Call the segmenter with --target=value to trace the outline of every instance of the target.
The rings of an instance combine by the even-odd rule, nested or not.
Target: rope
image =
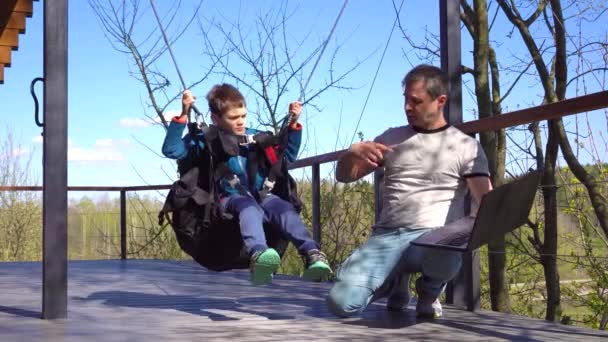
[[[165,44],[169,52],[172,61],[176,70],[181,83],[184,90],[188,89],[187,88],[179,68],[177,63],[167,36],[162,24],[154,3],[154,0],[150,0],[150,4],[154,13],[156,19],[160,30],[162,34]],[[190,108],[196,112],[197,118],[200,116],[205,124],[205,121],[204,117],[194,104]],[[188,122],[191,122],[190,113],[188,113]]]
[[[304,97],[304,93],[308,85],[317,66],[333,34],[341,17],[348,2],[348,0],[345,0],[335,21],[326,40],[325,41],[320,52],[316,61],[302,89],[301,88],[301,93],[299,99],[300,101]]]
[[[360,115],[358,120],[352,137],[349,145],[352,144],[357,133],[357,131],[361,121],[369,99],[381,66],[390,41],[395,28],[398,21],[401,10],[405,0],[402,0],[400,5],[394,22],[388,38],[383,52],[379,63],[374,76],[373,80],[367,95]]]
[[[335,20],[333,25],[327,38],[324,42],[321,50],[306,81],[304,85],[301,89],[300,95],[297,101],[301,101],[312,77],[329,42],[334,32],[341,17],[348,2],[348,0],[345,0],[342,6],[338,15]],[[283,122],[283,129],[287,125],[292,124],[293,119],[293,115],[289,114],[287,115]]]

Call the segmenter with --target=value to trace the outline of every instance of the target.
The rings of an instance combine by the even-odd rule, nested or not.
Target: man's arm
[[[477,176],[473,177],[466,178],[467,185],[470,192],[473,198],[474,203],[471,211],[470,216],[476,216],[479,206],[484,195],[488,192],[492,190],[492,185],[489,177],[485,176]]]
[[[359,179],[375,170],[382,162],[384,158],[384,153],[392,150],[381,143],[367,141],[353,144],[350,149],[339,157],[336,170],[336,179],[341,182],[348,183]]]

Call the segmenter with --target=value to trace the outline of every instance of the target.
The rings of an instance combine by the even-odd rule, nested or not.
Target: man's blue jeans
[[[357,248],[342,265],[338,271],[336,281],[330,291],[327,301],[329,309],[337,316],[346,317],[362,312],[369,304],[375,300],[386,296],[390,293],[392,284],[404,273],[422,272],[422,277],[420,289],[425,300],[434,300],[440,295],[446,283],[457,275],[461,265],[462,253],[457,252],[411,245],[409,243],[430,230],[428,229],[411,229],[403,228],[393,229],[375,228],[369,240]]]
[[[313,240],[309,231],[302,221],[300,216],[291,203],[280,198],[274,195],[268,195],[260,204],[252,197],[240,195],[231,195],[222,202],[226,210],[238,218],[242,237],[247,252],[250,256],[257,252],[268,248],[264,230],[264,223],[268,223],[270,229],[276,229],[284,238],[293,243],[295,247],[301,255],[305,255],[310,249],[319,249],[318,243]]]

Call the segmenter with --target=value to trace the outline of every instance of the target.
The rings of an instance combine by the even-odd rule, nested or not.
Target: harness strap
[[[172,222],[167,214],[183,207],[184,207],[191,198],[196,204],[203,206],[207,204],[213,203],[214,199],[213,193],[208,192],[198,187],[199,167],[194,167],[181,177],[178,181],[174,182],[172,186],[165,202],[158,216],[159,224],[163,225],[165,218],[172,226]]]
[[[249,148],[247,155],[247,170],[246,170],[249,181],[250,190],[257,202],[261,203],[264,198],[260,197],[257,188],[257,177],[259,165],[258,152],[258,145],[253,148]]]
[[[225,132],[221,130],[216,126],[206,126],[202,127],[189,125],[188,128],[193,139],[199,139],[198,132],[202,131],[206,146],[209,150],[210,159],[209,166],[209,181],[211,194],[214,195],[215,182],[224,179],[243,196],[253,196],[259,203],[272,192],[277,180],[282,176],[284,154],[288,141],[288,130],[285,126],[277,135],[267,132],[261,132],[254,135],[238,135]],[[250,182],[249,190],[241,183],[237,175],[228,167],[227,160],[216,162],[214,158],[223,159],[220,155],[239,156],[240,146],[250,146],[247,156],[247,175]],[[257,172],[261,156],[270,164],[268,176],[264,180],[262,189],[258,191],[255,186],[257,177]],[[205,216],[206,222],[210,217],[210,206],[205,207]],[[219,145],[215,142],[219,140]]]
[[[230,186],[236,189],[242,195],[246,196],[250,196],[251,194],[241,183],[238,177],[228,166],[226,162],[223,162],[216,165],[216,169],[214,174],[215,176],[215,180],[218,181],[223,178],[227,180]]]

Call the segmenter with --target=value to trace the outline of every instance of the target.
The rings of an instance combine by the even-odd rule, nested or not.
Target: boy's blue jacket
[[[202,131],[195,140],[188,134],[182,137],[187,124],[177,121],[175,117],[169,124],[162,147],[162,154],[168,158],[180,160],[186,158],[191,147],[198,143],[199,147],[199,154],[205,147]],[[241,183],[246,189],[259,191],[262,190],[264,180],[268,175],[264,173],[262,169],[258,168],[255,182],[250,182],[247,175],[247,153],[249,148],[256,148],[253,145],[239,146],[239,155],[228,158],[228,166],[232,172],[237,175]],[[302,126],[298,123],[296,127],[290,127],[288,131],[288,145],[283,156],[290,162],[295,161],[301,144]],[[231,186],[226,179],[222,179],[219,183],[219,195],[221,199],[234,194],[239,194],[239,191]],[[246,128],[246,134],[255,134],[261,132],[257,130]]]

